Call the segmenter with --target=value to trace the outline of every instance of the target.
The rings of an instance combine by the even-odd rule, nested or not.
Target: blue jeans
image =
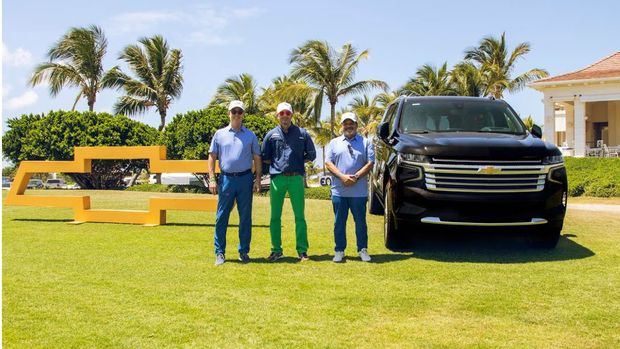
[[[229,216],[236,199],[239,216],[239,242],[238,249],[239,253],[249,253],[250,248],[252,219],[253,177],[252,172],[241,176],[233,176],[221,175],[218,185],[218,200],[216,216],[214,243],[215,247],[215,253],[225,253],[226,245],[226,233],[229,220]]]
[[[366,208],[368,197],[346,197],[332,196],[332,200],[335,217],[334,229],[335,251],[344,251],[347,245],[346,234],[346,224],[349,210],[351,210],[355,224],[355,231],[357,243],[357,250],[359,251],[364,248],[367,248],[368,239],[367,235]]]

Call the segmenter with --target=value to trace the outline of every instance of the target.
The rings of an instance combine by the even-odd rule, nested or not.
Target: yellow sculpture
[[[216,211],[217,205],[217,199],[212,197],[206,198],[182,198],[154,197],[149,199],[149,210],[124,210],[90,209],[90,196],[52,196],[24,195],[28,183],[33,173],[48,173],[53,172],[76,173],[91,173],[91,160],[108,159],[148,159],[150,172],[155,173],[208,173],[208,160],[166,160],[166,146],[104,146],[102,147],[75,147],[74,161],[21,161],[5,202],[8,205],[73,208],[74,212],[74,223],[91,222],[104,222],[142,224],[150,226],[166,224],[166,210]]]

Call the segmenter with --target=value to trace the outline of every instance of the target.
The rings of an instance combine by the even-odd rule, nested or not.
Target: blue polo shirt
[[[228,126],[227,127],[217,130],[212,139],[209,152],[216,154],[219,161],[220,169],[224,172],[242,172],[252,168],[253,155],[260,155],[260,149],[256,135],[251,131],[243,126],[236,132],[232,127]]]
[[[369,162],[375,162],[374,148],[371,142],[357,133],[352,139],[348,139],[344,135],[331,140],[326,153],[326,160],[332,163],[344,174],[353,175]],[[332,196],[347,197],[368,197],[368,174],[360,178],[353,186],[346,187],[339,178],[333,176],[332,184],[331,188]]]
[[[313,161],[316,157],[316,152],[314,144],[310,136],[306,130],[295,125],[291,125],[285,133],[279,125],[267,133],[264,139],[262,153],[263,160],[270,160],[269,170],[269,174],[273,176],[286,172],[296,172],[300,174],[305,174],[305,167],[304,165],[306,161]]]

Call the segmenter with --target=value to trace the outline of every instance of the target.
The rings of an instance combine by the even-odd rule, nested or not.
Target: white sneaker
[[[343,261],[344,257],[345,256],[344,251],[336,251],[332,261],[338,263]]]
[[[217,266],[221,265],[225,263],[225,258],[224,254],[219,253],[216,255],[215,266]]]
[[[366,248],[364,248],[359,251],[359,255],[362,261],[367,262],[371,261],[371,258],[368,253]]]

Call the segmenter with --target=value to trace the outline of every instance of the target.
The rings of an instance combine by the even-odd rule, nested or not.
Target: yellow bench
[[[104,222],[141,224],[152,226],[166,224],[166,210],[216,211],[217,205],[217,198],[178,198],[154,197],[149,199],[149,207],[148,211],[136,210],[121,210],[91,209],[90,196],[56,196],[24,195],[28,183],[33,173],[48,173],[53,172],[76,173],[91,173],[91,160],[108,159],[114,160],[127,159],[148,159],[150,172],[155,173],[208,173],[208,160],[166,160],[166,146],[106,146],[102,147],[75,147],[74,161],[21,161],[5,202],[8,205],[73,208],[74,214],[74,223],[91,222]]]

